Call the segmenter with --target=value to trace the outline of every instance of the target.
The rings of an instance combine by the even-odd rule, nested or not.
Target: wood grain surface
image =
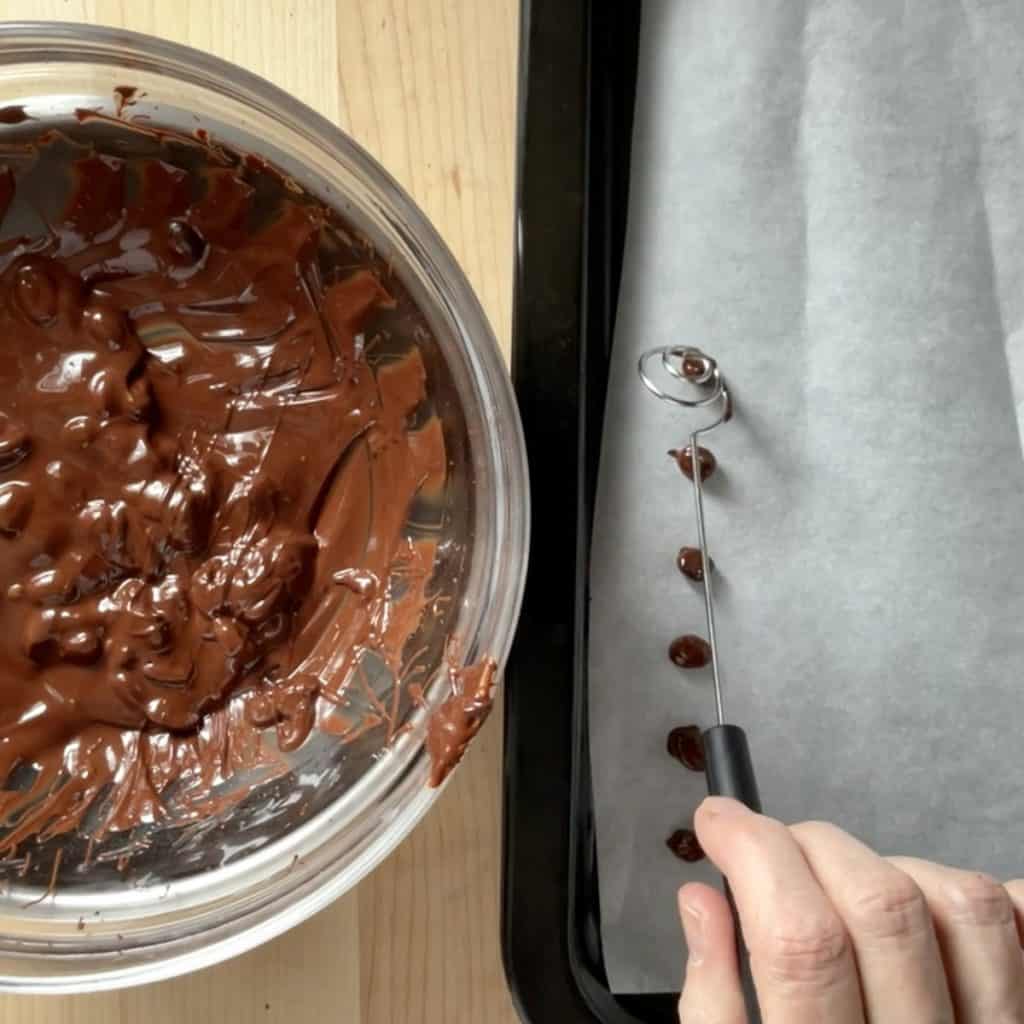
[[[337,123],[379,159],[425,209],[467,272],[507,353],[510,323],[518,4],[511,0],[135,0],[0,0],[0,19],[55,19],[127,27],[205,49],[268,78]],[[0,997],[1,1024],[206,1024],[307,1024],[512,1024],[516,1021],[500,966],[498,904],[500,832],[500,723],[494,715],[449,787],[416,832],[360,887],[296,929],[246,956],[186,977],[117,993],[70,997]]]

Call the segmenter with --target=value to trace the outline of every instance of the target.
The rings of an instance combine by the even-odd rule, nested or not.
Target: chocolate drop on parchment
[[[684,669],[697,669],[705,667],[711,661],[711,648],[707,641],[701,637],[691,634],[687,634],[676,638],[669,647],[669,658],[678,667]]]
[[[666,845],[677,858],[689,863],[695,863],[705,859],[705,854],[695,833],[690,829],[678,829],[666,841]]]
[[[693,480],[693,455],[690,445],[680,449],[671,449],[668,454],[676,460],[682,473],[689,479]],[[710,450],[702,446],[698,446],[697,451],[698,461],[700,468],[702,482],[707,480],[714,472],[717,466],[717,460]]]
[[[667,736],[666,747],[668,754],[676,759],[687,768],[696,772],[703,772],[705,768],[705,755],[702,734],[700,728],[696,725],[688,725],[674,727]]]
[[[677,566],[682,574],[697,582],[702,582],[704,578],[704,570],[703,559],[699,548],[685,546],[680,549],[677,558]],[[713,559],[709,558],[708,564],[712,573],[715,567]]]

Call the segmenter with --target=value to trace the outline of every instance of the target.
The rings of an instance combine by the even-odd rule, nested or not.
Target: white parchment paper
[[[1019,434],[1024,401],[1024,4],[976,0],[645,0],[627,248],[604,434],[591,575],[590,716],[605,955],[614,992],[670,990],[678,986],[683,955],[673,896],[681,881],[714,874],[676,861],[663,844],[674,828],[688,824],[705,783],[665,755],[665,734],[673,724],[713,721],[709,674],[678,671],[667,659],[667,646],[681,632],[704,633],[701,594],[673,565],[679,545],[696,543],[690,486],[664,452],[683,443],[693,420],[647,395],[635,376],[638,353],[655,344],[694,342],[717,358],[735,394],[736,418],[707,439],[721,466],[706,488],[709,541],[718,566],[717,602],[728,715],[749,731],[766,810],[785,820],[830,818],[887,853],[911,853],[1009,876],[1024,875],[1024,465]]]

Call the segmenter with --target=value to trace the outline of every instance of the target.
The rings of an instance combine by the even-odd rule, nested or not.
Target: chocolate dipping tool
[[[638,370],[643,385],[658,399],[688,409],[706,409],[717,412],[716,418],[692,430],[689,436],[689,448],[695,512],[702,571],[703,592],[716,708],[716,724],[703,732],[706,777],[709,794],[732,797],[758,813],[762,809],[746,734],[742,728],[726,721],[715,623],[713,585],[714,570],[708,549],[703,502],[703,472],[699,447],[701,437],[730,420],[733,411],[731,395],[715,360],[693,346],[664,346],[646,350],[639,359]],[[757,1005],[735,904],[726,882],[725,891],[733,913],[742,979],[751,1020],[757,1020]],[[658,367],[668,390],[659,385],[649,371]]]
[[[717,724],[703,733],[709,794],[733,797],[757,812],[762,809],[746,736],[742,728],[726,722],[714,609],[712,561],[709,556],[703,504],[703,474],[698,468],[691,473],[699,548],[703,568],[703,591],[714,688]],[[714,420],[694,429],[689,436],[689,449],[693,463],[699,463],[698,450],[701,437],[728,421],[732,414],[732,398],[715,360],[696,348],[668,346],[649,350],[641,356],[638,368],[642,384],[659,399],[690,409],[715,407],[719,413]],[[686,397],[676,391],[666,391],[650,375],[648,368],[656,358],[664,373],[692,390],[695,397]]]

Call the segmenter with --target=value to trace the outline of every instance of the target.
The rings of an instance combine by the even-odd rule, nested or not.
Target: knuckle
[[[808,985],[827,987],[840,978],[845,968],[848,949],[848,937],[837,915],[821,914],[815,916],[797,917],[779,922],[769,933],[760,959],[769,978],[776,982],[791,985]]]
[[[1018,998],[1016,1006],[1007,1006],[995,1011],[994,1015],[986,1017],[987,1024],[1019,1024],[1024,1018],[1024,1005]]]
[[[809,820],[788,826],[788,830],[800,846],[808,850],[816,850],[821,851],[830,849],[832,845],[843,840],[846,835],[838,827],[828,822],[817,820]]]
[[[740,1017],[721,1009],[721,994],[714,990],[698,994],[684,991],[677,1003],[677,1014],[680,1024],[724,1024],[738,1020],[742,1021],[746,1019],[744,1011],[740,1009]]]
[[[971,1008],[977,1016],[974,1018],[987,1024],[1020,1024],[1024,1017],[1024,996],[1006,994],[996,1003],[990,1001],[980,1005],[976,1005]]]
[[[776,820],[763,815],[748,815],[729,825],[732,830],[731,839],[734,844],[746,846],[751,854],[762,853],[769,847],[773,840],[773,835],[787,834],[788,830],[786,826]]]
[[[981,873],[963,873],[947,884],[944,891],[944,901],[947,915],[952,923],[978,926],[1003,925],[1013,921],[1013,909],[1009,894],[1003,886],[994,879]]]
[[[790,831],[799,837],[809,840],[827,838],[840,834],[841,830],[836,826],[828,822],[817,820],[808,820],[790,826]]]
[[[1020,900],[1024,901],[1024,879],[1014,879],[1007,882],[1004,886],[1012,901],[1016,900]]]
[[[849,897],[847,912],[851,931],[856,935],[879,940],[895,939],[906,940],[930,929],[930,916],[924,896],[914,881],[902,872],[893,871],[865,885]]]

